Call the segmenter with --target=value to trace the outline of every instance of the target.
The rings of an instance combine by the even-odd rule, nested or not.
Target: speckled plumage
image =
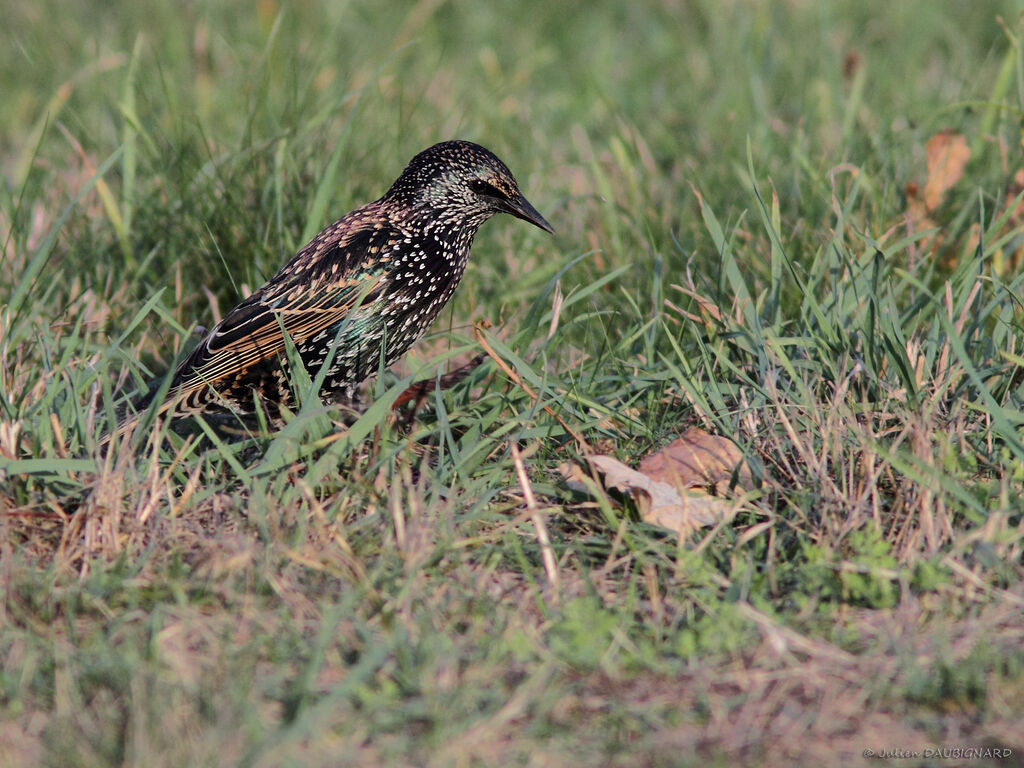
[[[475,233],[487,219],[499,212],[510,213],[552,233],[552,228],[523,196],[507,167],[489,150],[466,141],[448,141],[418,153],[382,198],[355,210],[323,230],[262,287],[232,310],[210,331],[174,373],[161,411],[252,414],[259,399],[275,419],[281,406],[293,405],[282,326],[291,338],[311,378],[330,360],[320,395],[332,399],[350,399],[359,383],[377,371],[383,355],[383,365],[390,366],[424,333],[453,294],[464,273]],[[148,406],[152,392],[138,407]]]

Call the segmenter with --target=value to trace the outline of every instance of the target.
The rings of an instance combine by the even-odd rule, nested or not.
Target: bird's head
[[[460,218],[464,224],[478,226],[496,213],[509,213],[553,234],[553,228],[522,194],[515,179],[503,162],[487,149],[471,142],[455,140],[436,144],[415,156],[385,196],[383,201],[394,200],[434,216],[444,214]]]

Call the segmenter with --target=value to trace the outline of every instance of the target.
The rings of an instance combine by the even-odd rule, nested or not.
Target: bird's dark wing
[[[210,385],[214,389],[262,361],[284,352],[286,347],[282,326],[296,346],[339,323],[357,306],[367,306],[377,300],[387,284],[386,259],[380,256],[396,238],[394,230],[381,226],[353,228],[350,221],[342,237],[332,236],[344,219],[319,235],[262,288],[236,307],[215,326],[176,370],[168,395],[166,408],[177,402],[187,401]]]

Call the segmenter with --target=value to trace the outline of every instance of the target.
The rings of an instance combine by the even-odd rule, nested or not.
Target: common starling
[[[324,229],[262,287],[228,313],[176,369],[158,412],[253,415],[259,402],[273,420],[293,402],[284,331],[290,337],[310,377],[314,379],[325,362],[330,361],[319,395],[330,400],[351,401],[359,384],[383,365],[390,366],[424,333],[453,294],[465,271],[473,239],[481,225],[496,213],[509,213],[553,234],[553,228],[524,197],[508,167],[486,148],[466,141],[447,141],[433,146],[416,155],[383,197],[355,210]],[[154,388],[135,408],[139,412],[150,405],[158,390]],[[131,419],[119,426],[118,435],[130,427]]]

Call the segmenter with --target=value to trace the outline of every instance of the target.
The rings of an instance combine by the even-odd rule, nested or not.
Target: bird
[[[289,370],[288,337],[312,380],[327,365],[318,394],[323,401],[353,402],[358,385],[383,367],[391,366],[423,335],[453,295],[466,270],[474,237],[487,220],[499,213],[510,214],[554,235],[554,229],[524,196],[508,167],[491,151],[470,141],[452,140],[436,144],[416,154],[383,196],[345,215],[321,231],[262,286],[224,316],[175,369],[167,386],[156,385],[133,407],[133,414],[123,419],[111,436],[124,434],[164,391],[156,413],[177,418],[190,415],[252,417],[261,407],[275,425],[280,427],[282,411],[296,406]]]

